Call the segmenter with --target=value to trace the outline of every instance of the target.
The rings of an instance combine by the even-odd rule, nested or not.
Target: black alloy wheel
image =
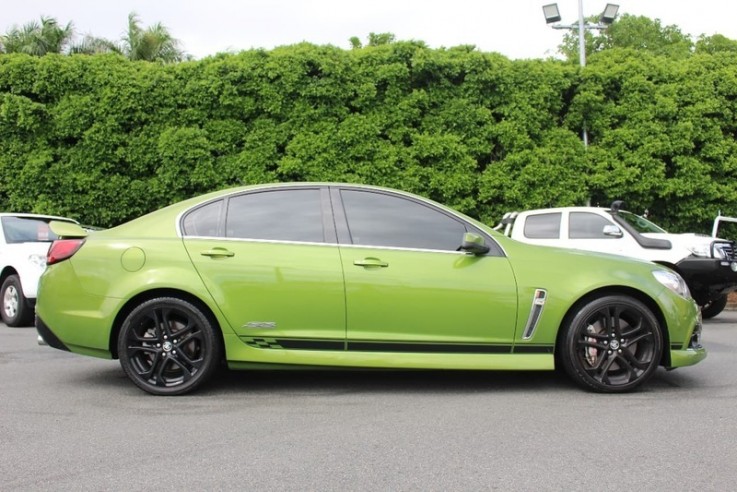
[[[576,383],[587,389],[609,393],[630,391],[641,385],[651,377],[659,365],[663,348],[663,339],[660,326],[655,316],[643,303],[631,297],[615,295],[598,298],[585,304],[573,317],[561,342],[559,349],[564,368]]]
[[[157,298],[141,304],[130,313],[124,322],[118,337],[118,354],[122,368],[129,378],[143,390],[156,395],[179,395],[193,391],[207,380],[219,365],[221,354],[219,339],[215,334],[213,325],[198,308],[186,301],[176,298]]]

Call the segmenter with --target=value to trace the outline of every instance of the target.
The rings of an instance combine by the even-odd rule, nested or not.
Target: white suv
[[[696,302],[701,306],[703,317],[712,317],[722,311],[727,301],[727,293],[737,289],[737,265],[733,242],[699,234],[670,234],[645,218],[623,210],[621,201],[615,201],[609,209],[594,207],[565,207],[507,213],[497,229],[503,229],[505,234],[521,242],[615,254],[647,260],[666,265],[681,274],[686,281]]]
[[[2,307],[0,314],[5,325],[14,327],[32,324],[39,278],[46,266],[46,256],[50,245],[57,237],[47,226],[51,220],[75,223],[72,219],[52,216],[28,214],[0,213],[0,275]]]

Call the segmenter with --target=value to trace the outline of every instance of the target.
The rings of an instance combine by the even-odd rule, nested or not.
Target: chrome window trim
[[[273,184],[244,189],[235,189],[230,193],[226,193],[196,204],[180,212],[175,219],[175,228],[178,239],[198,239],[240,241],[285,244],[308,244],[332,246],[373,248],[378,249],[427,252],[438,252],[454,254],[468,254],[464,252],[441,250],[408,248],[381,246],[344,244],[337,242],[314,243],[294,241],[268,240],[249,238],[233,238],[214,236],[191,236],[185,235],[182,229],[182,218],[193,210],[219,200],[225,200],[227,205],[227,200],[232,196],[247,193],[305,188],[328,189],[354,189],[364,191],[373,191],[398,196],[415,201],[419,201],[432,208],[438,207],[445,213],[452,216],[470,228],[481,233],[487,240],[492,241],[501,253],[501,257],[508,257],[507,251],[500,242],[495,239],[491,233],[483,229],[458,212],[428,199],[411,194],[402,190],[387,189],[379,187],[359,186],[348,183],[307,183]],[[335,219],[335,212],[332,210],[333,222]]]
[[[185,240],[212,241],[235,242],[243,242],[265,244],[277,244],[296,245],[319,246],[323,246],[336,247],[340,245],[337,243],[315,242],[300,241],[278,240],[247,238],[224,237],[204,236],[183,236],[182,239]]]

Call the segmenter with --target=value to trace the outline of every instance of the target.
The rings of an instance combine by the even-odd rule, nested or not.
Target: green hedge
[[[349,181],[391,186],[423,194],[494,224],[507,210],[587,203],[606,205],[614,198],[626,199],[630,210],[640,212],[647,208],[656,221],[674,230],[708,231],[716,211],[737,215],[737,142],[737,54],[696,55],[678,62],[640,52],[608,50],[592,56],[586,69],[554,60],[510,60],[498,54],[478,52],[470,47],[430,49],[420,42],[399,42],[350,50],[307,44],[229,54],[171,65],[129,61],[115,55],[42,56],[0,55],[0,209],[60,214],[101,226],[114,225],[185,197],[238,184],[284,181]],[[590,136],[590,148],[583,149],[580,133],[585,120]]]

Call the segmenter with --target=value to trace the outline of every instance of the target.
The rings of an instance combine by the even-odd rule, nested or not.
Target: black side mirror
[[[468,232],[463,235],[462,243],[459,249],[466,252],[470,254],[478,255],[482,255],[487,253],[490,249],[485,243],[483,238],[480,235],[473,233]]]

